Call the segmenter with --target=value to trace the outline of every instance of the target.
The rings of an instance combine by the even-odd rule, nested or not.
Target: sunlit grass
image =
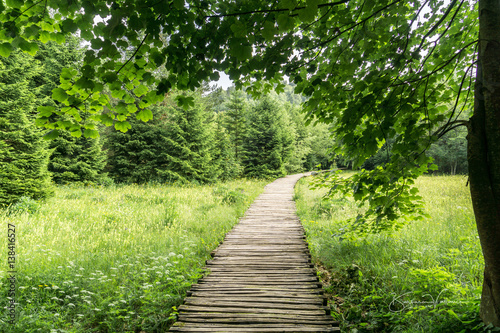
[[[160,185],[101,187],[59,187],[55,197],[40,205],[37,213],[9,215],[7,211],[0,212],[0,220],[6,231],[8,223],[15,224],[17,241],[16,326],[7,323],[4,316],[0,318],[0,332],[52,331],[77,332],[164,332],[175,318],[175,307],[181,304],[190,285],[203,274],[201,268],[211,252],[235,224],[267,182],[240,180],[219,185],[182,187]],[[2,251],[0,269],[2,295],[0,302],[2,308],[7,305],[6,263],[6,251]],[[1,237],[0,248],[7,249],[7,238]]]
[[[427,212],[432,217],[419,221],[412,221],[400,231],[391,235],[387,234],[371,235],[366,238],[352,241],[341,241],[334,236],[345,223],[346,219],[356,216],[358,209],[350,198],[335,197],[325,202],[321,199],[326,190],[310,191],[307,186],[310,179],[303,179],[296,188],[297,205],[299,214],[303,222],[314,258],[325,267],[322,276],[330,294],[333,313],[341,321],[345,331],[355,328],[361,331],[430,332],[449,332],[472,331],[478,324],[477,313],[481,287],[483,262],[465,176],[426,176],[419,179],[416,184],[424,198]]]

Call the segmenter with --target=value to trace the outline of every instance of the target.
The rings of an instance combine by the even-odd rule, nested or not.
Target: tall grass
[[[9,324],[5,316],[0,316],[0,332],[164,332],[174,322],[176,308],[182,301],[191,284],[202,276],[204,262],[262,189],[266,182],[240,180],[221,185],[181,187],[158,185],[139,186],[91,187],[64,186],[57,189],[56,196],[44,203],[34,203],[28,208],[0,212],[0,220],[5,236],[0,238],[1,255],[0,260],[0,306],[3,310],[8,305],[6,276],[7,268],[7,223],[15,224],[17,230],[16,325]]]
[[[424,198],[430,218],[410,223],[397,233],[372,235],[362,239],[341,241],[334,236],[344,224],[346,219],[356,216],[358,209],[351,198],[335,197],[329,200],[321,200],[325,191],[311,191],[308,187],[309,179],[302,179],[296,188],[296,198],[299,215],[305,227],[309,244],[330,297],[330,304],[334,316],[341,321],[343,332],[468,332],[485,330],[478,318],[478,308],[481,290],[483,261],[465,176],[426,176],[419,179],[416,184]]]

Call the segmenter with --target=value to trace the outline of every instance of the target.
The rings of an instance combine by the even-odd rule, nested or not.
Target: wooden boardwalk
[[[174,332],[336,332],[340,330],[329,314],[319,281],[316,275],[305,240],[303,228],[295,212],[295,205],[292,199],[294,185],[302,175],[294,175],[279,179],[266,186],[264,193],[259,196],[236,226],[226,236],[224,241],[214,253],[213,260],[207,262],[207,270],[211,273],[193,285],[183,305],[179,307],[178,321],[169,331]]]

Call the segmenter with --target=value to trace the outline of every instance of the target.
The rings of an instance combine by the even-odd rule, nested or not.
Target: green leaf
[[[184,8],[185,5],[184,0],[173,0],[174,7],[179,10],[185,9]]]
[[[43,137],[46,140],[52,140],[56,139],[59,135],[59,131],[58,130],[54,129],[45,134]]]
[[[146,86],[141,84],[133,90],[134,94],[138,97],[140,97],[144,95],[149,91],[147,87]]]
[[[55,31],[54,27],[55,26],[50,23],[43,21],[42,20],[41,26],[42,30],[49,32],[53,32]]]
[[[93,81],[85,77],[80,77],[75,83],[75,87],[79,88],[88,89],[93,89],[95,85]]]
[[[120,131],[124,133],[128,131],[131,127],[130,123],[126,121],[119,121],[115,123],[115,129]]]
[[[75,130],[74,130],[70,132],[71,136],[79,138],[79,136],[80,138],[82,134],[81,129],[77,129]]]
[[[274,23],[269,21],[266,21],[264,24],[263,30],[262,31],[262,35],[265,39],[269,41],[274,39],[275,36],[278,32],[277,28],[276,28]]]
[[[52,98],[57,101],[62,103],[66,101],[68,99],[68,95],[64,89],[60,88],[54,88],[52,91]]]
[[[42,31],[40,32],[40,36],[39,38],[41,42],[45,44],[46,43],[50,41],[51,39],[50,33],[46,31]]]
[[[125,91],[121,89],[116,89],[118,90],[111,90],[111,95],[113,98],[122,99],[123,97],[126,93]]]
[[[78,30],[78,26],[74,21],[70,19],[67,19],[62,22],[62,31],[65,33],[73,33],[77,31]]]
[[[6,0],[7,7],[8,6],[12,8],[16,8],[19,9],[23,6],[24,2],[25,1],[19,0]]]
[[[316,16],[317,10],[317,6],[306,6],[305,8],[298,11],[298,15],[300,20],[303,22],[308,23],[312,21],[313,21]]]
[[[252,56],[252,47],[247,45],[241,45],[237,47],[233,47],[231,50],[232,55],[236,57],[238,60],[243,62],[244,61],[251,58]]]
[[[290,30],[294,28],[295,24],[295,19],[287,14],[282,14],[278,16],[277,21],[279,29],[281,32],[285,32]]]
[[[67,68],[63,68],[61,71],[60,78],[62,79],[69,80],[73,78],[73,77],[77,75],[77,71],[75,69]]]
[[[218,81],[220,78],[220,74],[218,72],[214,71],[215,72],[212,72],[209,76],[212,81]]]
[[[237,21],[231,25],[230,28],[233,32],[235,37],[243,38],[246,37],[247,31],[246,25],[240,21]]]
[[[41,117],[50,117],[53,113],[55,111],[55,107],[49,106],[39,106],[37,109],[38,112]]]
[[[99,137],[99,132],[97,130],[89,129],[85,129],[84,133],[83,133],[86,138],[92,138],[94,139]]]
[[[130,113],[135,113],[137,110],[137,106],[134,104],[128,104],[127,107],[127,111]]]
[[[281,1],[285,8],[292,10],[296,8],[297,6],[297,1],[295,0],[283,0]]]
[[[146,122],[152,119],[153,119],[153,112],[148,109],[144,109],[137,113],[136,118],[141,121]]]
[[[53,33],[55,34],[51,34],[51,39],[60,45],[64,44],[65,42],[65,35],[61,33]]]
[[[19,43],[19,48],[25,52],[31,55],[31,56],[35,56],[39,48],[38,44],[34,42],[32,43],[27,41],[23,38],[20,38]]]
[[[187,110],[190,106],[194,106],[194,98],[191,96],[185,96],[179,95],[176,97],[178,106],[182,107]]]
[[[4,43],[0,44],[0,55],[4,57],[8,57],[13,49],[11,44],[9,43]]]
[[[100,122],[106,126],[110,126],[114,124],[113,123],[114,115],[106,113],[104,114],[102,114],[98,117],[100,118]]]

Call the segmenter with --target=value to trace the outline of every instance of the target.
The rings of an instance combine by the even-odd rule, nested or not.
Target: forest
[[[305,126],[300,110],[302,97],[293,93],[293,87],[288,86],[283,94],[270,93],[257,100],[243,92],[232,89],[211,88],[208,83],[194,93],[172,92],[160,103],[151,108],[153,119],[147,122],[137,119],[131,123],[132,127],[126,133],[91,121],[85,127],[100,134],[93,137],[75,137],[65,132],[53,140],[42,140],[43,130],[37,128],[36,108],[52,102],[52,92],[60,83],[60,77],[63,67],[78,68],[78,62],[84,50],[81,40],[75,38],[62,46],[52,42],[42,44],[35,58],[19,51],[2,60],[2,141],[5,145],[2,151],[3,170],[1,200],[2,206],[14,205],[22,197],[38,200],[48,197],[53,191],[53,184],[64,185],[72,184],[91,185],[167,183],[190,184],[204,184],[241,178],[274,178],[317,168],[329,168],[332,163],[329,151],[331,143],[327,126],[323,123],[311,128]],[[185,96],[193,97],[193,104],[188,108],[178,107],[176,100]],[[112,97],[116,105],[121,99]],[[65,121],[62,115],[58,121]]]
[[[492,1],[363,1],[288,0],[283,3],[175,0],[171,1],[0,1],[0,220],[8,235],[0,240],[3,249],[0,270],[0,307],[7,309],[0,319],[0,332],[164,332],[175,322],[179,308],[191,285],[204,275],[203,264],[269,182],[286,175],[314,171],[297,184],[294,197],[319,279],[323,284],[331,313],[345,332],[494,332],[500,325],[499,211],[500,171],[498,100],[500,8]],[[224,71],[234,84],[224,90],[214,84]]]
[[[234,87],[224,90],[208,83],[194,92],[170,92],[162,102],[151,107],[153,119],[147,122],[138,119],[131,122],[131,127],[126,133],[91,121],[86,124],[87,130],[99,133],[88,138],[84,136],[76,137],[64,132],[54,140],[43,140],[44,131],[37,127],[37,108],[52,103],[52,91],[58,87],[63,68],[77,68],[85,50],[82,40],[75,37],[62,45],[52,42],[41,44],[35,58],[20,51],[2,60],[2,115],[1,133],[4,146],[2,153],[3,174],[0,201],[3,207],[14,205],[23,197],[36,200],[48,197],[54,191],[53,184],[64,185],[73,184],[92,185],[166,183],[203,184],[242,178],[273,178],[306,171],[335,168],[352,168],[352,161],[333,154],[332,146],[336,144],[325,123],[306,126],[300,107],[305,98],[294,93],[291,85],[286,86],[282,94],[271,92],[257,99]],[[440,173],[463,174],[467,173],[465,131],[456,129],[430,148],[430,154],[434,159]],[[370,170],[388,161],[391,143],[387,142],[373,157],[366,160],[361,167]],[[193,97],[193,104],[188,108],[178,107],[177,98],[185,96]],[[117,106],[121,99],[112,97]],[[57,122],[65,122],[63,115]]]

